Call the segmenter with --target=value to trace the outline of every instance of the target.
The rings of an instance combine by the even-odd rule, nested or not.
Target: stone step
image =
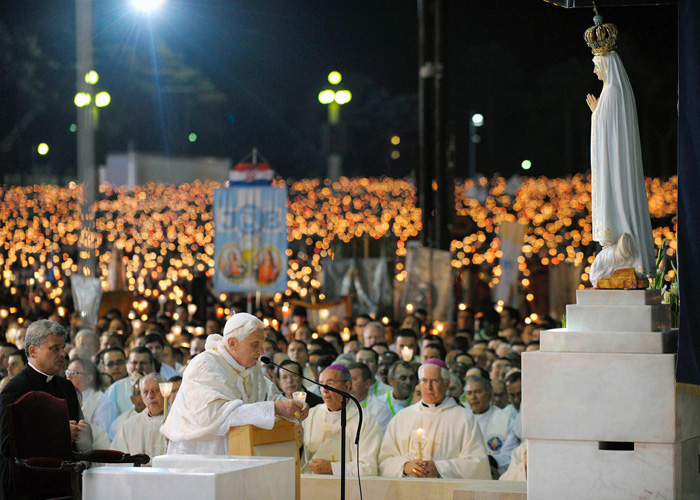
[[[566,326],[568,330],[590,332],[656,332],[671,329],[671,316],[670,305],[666,304],[640,305],[582,305],[576,304],[566,306]]]
[[[661,290],[653,290],[649,289],[643,290],[603,290],[590,288],[592,289],[588,289],[576,290],[576,303],[580,305],[648,305],[661,303]]]
[[[592,353],[640,353],[652,354],[677,353],[678,329],[673,329],[656,332],[603,332],[575,331],[568,328],[544,330],[540,335],[540,350],[544,352],[569,352]]]

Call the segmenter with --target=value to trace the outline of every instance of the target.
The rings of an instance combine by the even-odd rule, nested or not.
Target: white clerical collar
[[[28,363],[30,367],[34,369],[37,372],[46,377],[47,377],[46,382],[51,382],[52,378],[53,380],[54,375],[49,375],[41,371],[36,367],[32,364],[31,359]]]
[[[478,420],[488,420],[490,417],[493,411],[493,406],[492,407],[491,405],[487,411],[480,414],[474,414],[474,417]]]
[[[421,403],[423,406],[424,407],[433,409],[438,407],[444,402],[446,398],[441,401],[435,404],[431,404],[421,401]]]

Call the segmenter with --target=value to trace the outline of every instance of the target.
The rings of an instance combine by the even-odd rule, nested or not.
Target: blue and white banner
[[[235,187],[216,189],[214,193],[215,262],[216,268],[214,287],[216,292],[284,292],[287,287],[287,188],[266,186],[264,187]]]

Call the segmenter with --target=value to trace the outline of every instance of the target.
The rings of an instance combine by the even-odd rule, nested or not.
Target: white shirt
[[[387,404],[385,404],[377,397],[368,394],[366,398],[360,402],[362,408],[365,415],[370,413],[374,416],[382,431],[386,433],[386,429],[390,421],[394,416]]]
[[[145,410],[127,420],[111,444],[111,449],[133,454],[144,453],[148,454],[151,459],[147,465],[150,465],[153,457],[164,454],[166,450],[166,442],[164,437],[160,433],[160,428],[163,422],[163,415],[157,416],[151,416],[147,408]]]

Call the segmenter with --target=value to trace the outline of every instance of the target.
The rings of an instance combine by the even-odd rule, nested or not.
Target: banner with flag
[[[215,292],[252,292],[259,291],[265,293],[283,292],[287,287],[287,191],[286,187],[259,186],[261,187],[233,187],[214,190],[214,236],[216,268],[214,286]]]

